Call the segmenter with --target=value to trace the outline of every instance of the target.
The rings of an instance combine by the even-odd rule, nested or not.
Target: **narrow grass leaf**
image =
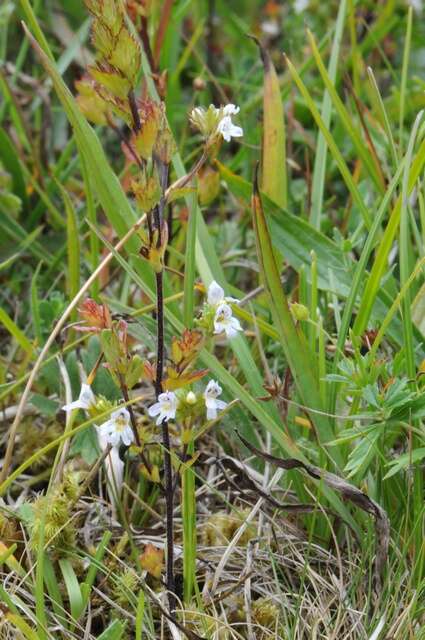
[[[69,195],[62,186],[58,184],[61,192],[65,207],[66,215],[67,245],[67,259],[68,263],[67,282],[67,292],[70,299],[72,299],[77,295],[80,288],[80,252],[79,233],[78,220],[73,203]],[[71,320],[75,320],[77,316],[77,312],[75,309],[71,315]]]
[[[379,193],[383,193],[385,189],[385,185],[375,163],[370,151],[363,141],[361,131],[354,125],[346,108],[343,102],[339,96],[321,58],[318,48],[312,33],[309,30],[307,33],[310,46],[317,66],[327,90],[327,94],[330,98],[331,102],[335,109],[343,126],[351,140],[351,141],[369,176],[373,181],[375,186]]]
[[[0,307],[0,322],[16,341],[21,348],[29,355],[32,355],[34,351],[33,345],[13,320],[8,314],[4,308]]]
[[[290,60],[286,58],[287,65],[293,79],[304,98],[311,113],[317,125],[322,132],[348,189],[354,201],[358,206],[365,225],[370,230],[371,224],[371,218],[370,213],[365,204],[339,148],[336,142],[322,118],[316,105],[303,81]]]
[[[320,224],[322,211],[326,169],[327,161],[327,143],[323,133],[319,131],[317,140],[313,173],[310,218],[311,223],[316,229],[320,229]],[[344,28],[346,11],[346,0],[342,0],[339,5],[338,14],[336,23],[328,69],[329,78],[333,87],[335,82],[341,42]],[[331,121],[332,109],[332,105],[329,92],[326,92],[323,97],[321,115],[325,126],[329,129]]]

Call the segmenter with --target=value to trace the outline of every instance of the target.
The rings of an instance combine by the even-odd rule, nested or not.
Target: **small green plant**
[[[83,3],[22,1],[0,8],[0,325],[0,601],[0,636],[43,640],[90,637],[102,640],[176,638],[195,640],[347,638],[421,638],[423,634],[424,528],[424,327],[425,145],[421,3],[350,1],[295,1],[87,0]]]

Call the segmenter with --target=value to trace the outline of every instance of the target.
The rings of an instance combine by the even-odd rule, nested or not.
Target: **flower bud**
[[[186,403],[190,405],[192,405],[196,404],[197,400],[196,394],[192,391],[189,391],[187,394],[186,399]]]
[[[308,319],[309,317],[309,311],[307,307],[299,303],[293,303],[290,305],[290,309],[293,317],[295,321],[304,321]]]

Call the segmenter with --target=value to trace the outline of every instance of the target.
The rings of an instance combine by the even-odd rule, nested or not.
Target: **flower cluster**
[[[182,401],[177,394],[172,391],[167,391],[158,395],[158,401],[149,408],[148,412],[151,417],[157,417],[156,424],[159,425],[166,421],[175,419],[177,412]],[[218,412],[226,408],[227,403],[217,398],[222,394],[222,389],[216,381],[210,380],[205,389],[202,401],[203,406],[206,411],[207,420],[216,420]],[[192,406],[198,404],[198,399],[196,395],[193,391],[189,391],[184,400],[185,404]]]
[[[190,119],[194,127],[198,129],[206,140],[214,141],[221,136],[225,141],[230,142],[232,137],[243,137],[243,129],[233,123],[232,116],[238,114],[240,109],[233,104],[229,104],[223,107],[218,108],[211,104],[207,110],[202,107],[197,107],[192,110],[190,114]]]
[[[106,444],[110,444],[114,447],[118,447],[121,441],[128,447],[134,440],[134,435],[130,425],[130,415],[127,409],[121,408],[112,412],[110,418],[99,426],[97,428],[102,434],[103,439]],[[82,383],[80,393],[78,399],[63,406],[62,409],[67,412],[79,409],[83,410],[91,414],[96,411],[97,400],[89,384]]]
[[[130,421],[130,413],[126,408],[122,407],[112,412],[109,419],[97,427],[100,439],[105,445],[109,444],[115,448],[119,446],[121,442],[126,446],[130,446],[134,440],[134,436]],[[174,391],[166,391],[158,396],[158,400],[148,410],[149,416],[155,418],[158,426],[164,421],[175,420],[181,399]],[[215,420],[219,411],[226,409],[227,403],[217,398],[222,394],[222,387],[214,380],[210,380],[207,385],[203,394],[203,405],[206,410],[206,416],[208,420]],[[67,412],[79,409],[91,412],[96,408],[97,400],[89,384],[83,383],[77,400],[63,406],[62,409]],[[188,405],[194,405],[198,404],[198,398],[193,391],[188,391],[184,401]]]
[[[207,296],[207,300],[200,323],[203,326],[207,329],[212,328],[214,334],[218,335],[225,333],[227,338],[231,339],[236,336],[238,332],[243,330],[239,320],[233,316],[232,303],[236,303],[239,301],[234,298],[224,295],[224,290],[217,282],[213,281],[209,286]]]

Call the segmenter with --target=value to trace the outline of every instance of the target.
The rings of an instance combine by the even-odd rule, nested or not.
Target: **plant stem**
[[[164,479],[166,510],[166,536],[167,542],[166,547],[167,551],[166,562],[166,581],[168,593],[168,599],[170,612],[174,612],[176,605],[174,570],[174,535],[173,512],[173,498],[174,494],[170,444],[170,435],[167,421],[163,421],[161,426],[162,430],[162,440],[164,452]],[[162,393],[162,386],[164,355],[164,307],[163,284],[163,271],[155,272],[156,282],[157,312],[157,353],[155,387],[156,398]],[[163,197],[154,211],[154,223],[158,230],[158,236],[157,247],[160,248],[161,238],[161,226],[163,222],[163,214],[165,203],[165,192],[168,179],[168,166],[158,161],[158,167]]]
[[[151,467],[144,453],[143,448],[142,442],[141,442],[137,427],[137,423],[131,403],[127,406],[130,416],[130,421],[136,444],[139,449],[140,456],[142,461],[146,468],[149,473],[151,472]],[[127,385],[125,383],[121,375],[119,378],[121,390],[126,403],[129,403],[130,401]]]
[[[141,124],[136,98],[133,89],[131,89],[128,94],[128,100],[133,120],[133,129],[136,134],[141,128]]]

